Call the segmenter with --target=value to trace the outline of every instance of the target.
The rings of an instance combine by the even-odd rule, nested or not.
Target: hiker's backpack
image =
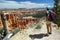
[[[49,11],[49,18],[52,22],[53,21],[55,20],[55,16],[53,12]]]

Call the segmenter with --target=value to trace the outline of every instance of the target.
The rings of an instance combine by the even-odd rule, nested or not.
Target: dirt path
[[[46,32],[46,23],[43,21],[41,21],[40,24],[42,28],[40,29],[34,29],[33,31],[33,28],[27,29],[21,32],[22,33],[19,32],[10,39],[11,40],[60,40],[60,31],[54,27],[52,27],[52,34],[47,37],[48,36],[44,37],[43,36]],[[31,39],[31,35],[33,35],[32,37]],[[34,37],[34,38],[33,39],[33,37]]]

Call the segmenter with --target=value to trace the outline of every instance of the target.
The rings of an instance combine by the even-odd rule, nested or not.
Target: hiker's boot
[[[52,34],[50,31],[49,34]]]

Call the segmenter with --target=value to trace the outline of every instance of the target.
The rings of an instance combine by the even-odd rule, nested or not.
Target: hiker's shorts
[[[48,20],[47,18],[46,23],[47,24],[49,24],[53,22],[52,20]]]
[[[46,25],[47,24],[53,23],[50,21],[46,21]]]

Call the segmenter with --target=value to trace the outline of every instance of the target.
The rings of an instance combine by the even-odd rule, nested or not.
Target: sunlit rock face
[[[35,23],[39,20],[36,18],[30,17],[32,16],[26,17],[22,17],[21,19],[18,15],[20,14],[6,14],[6,21],[7,29],[10,30],[16,29],[16,28],[20,29],[24,29],[28,26],[27,25],[34,22]],[[4,26],[2,24],[2,21],[0,21],[0,26]],[[16,17],[16,15],[17,15],[17,16]]]
[[[18,28],[21,29],[25,29],[26,28],[28,24],[35,22],[33,23],[35,23],[39,20],[36,18],[29,18],[31,17],[27,18],[20,18],[14,17],[13,15],[11,16],[10,17],[7,21],[9,25],[7,26],[12,29]]]
[[[33,14],[43,12],[45,10],[38,10],[26,9],[21,9],[23,10],[19,9],[12,10],[10,9],[11,10],[7,9],[2,9],[4,10],[0,10],[0,14],[1,12],[5,13],[3,14],[6,15],[6,20],[7,28],[10,30],[12,30],[16,28],[25,29],[27,24],[34,22],[38,22],[36,21],[38,20],[30,16],[25,19],[25,18],[22,19],[21,15],[28,14]],[[0,23],[0,27],[2,27],[3,26],[1,21]],[[0,18],[0,20],[1,20],[1,19]],[[21,26],[22,26],[22,27],[21,28]]]

